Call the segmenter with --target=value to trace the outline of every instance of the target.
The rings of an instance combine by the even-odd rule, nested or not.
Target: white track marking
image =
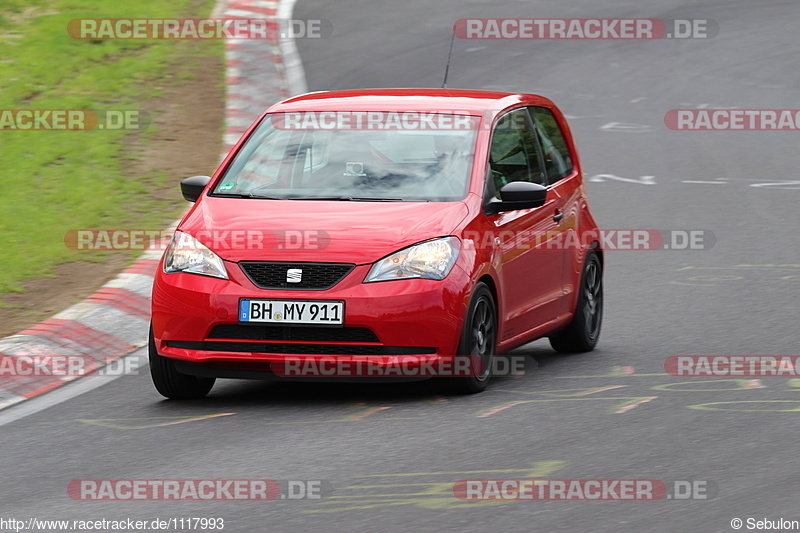
[[[644,133],[653,131],[653,127],[648,125],[631,123],[610,122],[598,128],[602,131],[629,133]]]
[[[303,66],[296,44],[293,38],[289,37],[279,39],[279,46],[281,53],[283,66],[289,93],[292,96],[308,92],[308,89]],[[287,20],[291,19],[296,0],[281,0],[277,10],[277,18]]]
[[[610,180],[618,181],[643,185],[656,185],[655,176],[642,176],[638,179],[632,178],[626,178],[610,174],[597,174],[589,178],[589,182],[594,182],[601,183]]]
[[[124,374],[116,375],[95,375],[82,378],[61,386],[45,394],[28,399],[15,406],[9,407],[0,414],[0,426],[11,423],[72,399],[110,383],[123,376]],[[147,348],[140,349],[118,360],[115,365],[128,360],[132,360],[129,364],[139,372],[148,368]]]

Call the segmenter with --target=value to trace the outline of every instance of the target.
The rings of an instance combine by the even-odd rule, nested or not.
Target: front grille
[[[167,341],[167,346],[180,349],[225,352],[284,354],[333,355],[411,355],[432,354],[436,352],[435,348],[429,347],[407,347],[364,345],[314,344],[251,343],[243,342],[194,341]]]
[[[329,327],[297,327],[250,325],[216,325],[211,332],[208,338],[217,339],[270,340],[320,342],[354,342],[375,343],[380,342],[375,333],[366,328],[352,327],[333,328]]]
[[[332,287],[340,281],[353,270],[355,264],[333,263],[308,263],[286,262],[240,262],[239,264],[250,280],[258,287],[262,289],[324,290]],[[301,281],[296,283],[287,282],[287,273],[289,269],[302,269]]]

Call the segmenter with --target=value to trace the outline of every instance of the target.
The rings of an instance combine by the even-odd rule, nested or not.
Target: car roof
[[[462,89],[434,89],[430,88],[410,89],[367,89],[309,93],[291,98],[278,103],[269,108],[267,112],[316,111],[418,111],[482,115],[486,113],[494,114],[515,104],[524,102],[530,105],[542,105],[553,107],[552,101],[537,95]]]

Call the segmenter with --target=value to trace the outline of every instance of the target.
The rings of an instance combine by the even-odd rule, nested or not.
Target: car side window
[[[499,197],[498,192],[505,184],[516,181],[524,181],[546,185],[533,127],[527,112],[523,109],[519,109],[505,115],[496,123],[492,137],[489,162],[492,182],[494,186],[494,196]]]
[[[531,107],[529,110],[534,121],[536,131],[539,138],[549,183],[553,183],[569,175],[574,168],[564,136],[554,116],[550,110],[540,107]]]

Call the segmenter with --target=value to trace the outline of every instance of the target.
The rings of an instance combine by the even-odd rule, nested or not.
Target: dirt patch
[[[40,322],[90,295],[106,282],[113,278],[131,261],[129,257],[122,255],[114,255],[105,263],[76,262],[66,263],[55,267],[56,277],[30,280],[24,284],[24,292],[5,294],[2,303],[10,307],[0,309],[0,338],[16,333]]]
[[[224,130],[224,58],[192,54],[190,48],[170,70],[173,74],[157,81],[163,96],[141,104],[141,109],[149,113],[157,132],[147,140],[136,134],[127,138],[125,146],[126,163],[123,167],[123,175],[144,181],[150,192],[143,201],[120,207],[132,213],[131,224],[135,221],[137,212],[143,211],[164,213],[163,221],[157,229],[166,227],[175,220],[182,206],[189,206],[181,198],[178,185],[179,179],[198,174],[211,175],[219,162],[222,145],[221,137]],[[136,259],[135,255],[121,253],[111,255],[102,263],[80,261],[57,265],[54,277],[33,279],[23,284],[24,292],[0,294],[0,301],[6,307],[0,307],[0,338],[19,332],[67,308],[93,293]]]

